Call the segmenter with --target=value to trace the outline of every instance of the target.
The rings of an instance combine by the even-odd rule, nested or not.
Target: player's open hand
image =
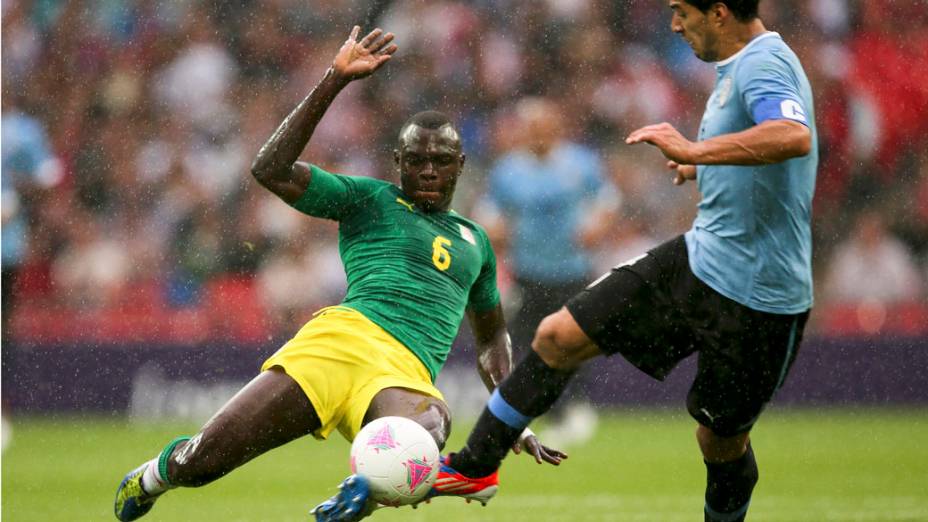
[[[534,457],[538,464],[545,462],[556,466],[560,464],[562,460],[567,459],[568,455],[558,450],[547,447],[541,444],[533,433],[527,430],[513,446],[513,453],[520,454],[523,450],[528,454]]]
[[[632,132],[625,140],[626,144],[648,143],[659,148],[666,158],[682,165],[690,165],[695,164],[695,143],[687,139],[669,123],[663,123],[646,126]]]
[[[695,165],[679,164],[672,160],[667,162],[667,168],[675,172],[673,180],[674,185],[682,185],[689,180],[696,180],[697,176],[697,169]]]
[[[384,34],[380,28],[375,29],[358,42],[360,26],[354,26],[349,37],[345,42],[334,59],[332,67],[336,74],[348,81],[363,78],[370,75],[388,61],[398,48],[395,44],[391,43],[394,38],[393,32]]]

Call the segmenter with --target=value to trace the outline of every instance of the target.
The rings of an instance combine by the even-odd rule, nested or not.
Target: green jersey
[[[494,308],[499,301],[496,277],[496,260],[486,233],[480,226],[453,211],[428,213],[415,206],[396,185],[377,179],[332,174],[313,165],[311,181],[307,191],[293,205],[297,210],[312,216],[339,221],[339,249],[347,276],[348,290],[342,305],[357,310],[400,341],[424,363],[434,380],[446,359],[467,307],[479,313]]]

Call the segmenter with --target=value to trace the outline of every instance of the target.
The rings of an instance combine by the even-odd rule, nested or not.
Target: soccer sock
[[[557,370],[548,366],[533,350],[526,357],[493,393],[470,435],[464,448],[453,457],[452,467],[466,476],[481,477],[494,473],[520,435],[533,419],[545,413],[561,395],[574,371]]]
[[[141,485],[144,491],[149,495],[157,495],[165,491],[174,487],[170,482],[167,476],[167,462],[174,450],[180,443],[185,442],[191,438],[185,436],[176,438],[169,443],[156,458],[149,461],[141,479]]]
[[[737,460],[723,463],[712,463],[706,462],[707,472],[706,504],[704,509],[706,522],[739,522],[744,520],[748,509],[753,489],[758,480],[758,469],[752,448],[749,443],[746,453]]]
[[[158,457],[148,462],[145,470],[141,479],[141,484],[144,491],[149,495],[157,495],[165,491],[169,488],[168,484],[158,475]]]

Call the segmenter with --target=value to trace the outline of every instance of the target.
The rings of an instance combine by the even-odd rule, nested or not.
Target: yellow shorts
[[[380,327],[355,310],[345,307],[330,307],[322,310],[291,339],[262,365],[262,372],[274,367],[280,367],[298,383],[313,405],[323,425],[312,434],[319,439],[326,439],[336,427],[348,441],[352,441],[360,429],[365,415],[374,396],[385,388],[396,387],[414,390],[444,401],[442,394],[434,387],[429,373],[424,365],[411,351]]]

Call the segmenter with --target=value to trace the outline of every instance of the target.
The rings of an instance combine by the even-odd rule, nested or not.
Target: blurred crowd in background
[[[282,0],[237,2],[74,0],[3,1],[2,24],[2,184],[3,335],[19,340],[156,340],[185,343],[227,338],[256,341],[291,335],[319,307],[339,302],[345,285],[337,247],[337,224],[296,213],[257,184],[248,173],[252,158],[285,115],[319,80],[353,25],[370,17],[371,2],[336,0]],[[716,71],[695,58],[685,42],[669,30],[669,11],[664,1],[560,0],[401,0],[377,4],[376,23],[395,34],[400,50],[384,70],[347,88],[331,107],[302,158],[334,172],[396,180],[391,154],[401,122],[421,109],[446,111],[460,127],[468,160],[453,207],[487,225],[497,246],[501,288],[508,302],[518,299],[511,238],[491,177],[505,165],[507,155],[546,139],[582,152],[599,182],[589,205],[578,205],[578,233],[538,248],[583,255],[587,279],[688,229],[699,197],[694,184],[675,187],[659,153],[647,146],[627,147],[622,138],[637,127],[666,120],[693,139]],[[885,0],[761,1],[761,18],[798,52],[814,88],[821,157],[814,211],[816,306],[811,327],[819,334],[925,333],[928,328],[928,14],[923,3]],[[540,127],[526,115],[526,98],[552,106],[556,124]]]

